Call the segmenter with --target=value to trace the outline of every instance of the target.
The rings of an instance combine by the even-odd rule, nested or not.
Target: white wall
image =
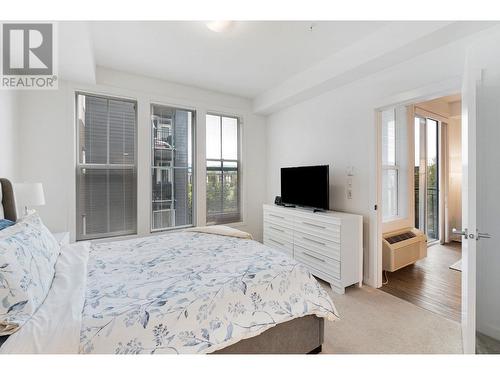
[[[196,216],[198,225],[205,225],[204,161],[205,139],[205,112],[211,111],[237,115],[242,118],[242,135],[243,221],[238,227],[253,234],[256,239],[261,240],[262,236],[261,209],[265,196],[265,137],[265,118],[251,114],[251,104],[249,100],[158,80],[124,73],[97,67],[97,85],[82,84],[60,81],[58,91],[25,91],[20,96],[20,102],[24,109],[20,119],[20,181],[41,181],[44,185],[47,205],[39,208],[43,219],[52,231],[70,231],[73,239],[75,235],[75,209],[76,205],[75,168],[76,163],[74,105],[75,91],[81,91],[135,99],[138,103],[138,231],[140,235],[150,234],[150,103],[157,103],[195,109],[197,114],[196,136],[198,172],[196,190],[197,209]]]
[[[72,220],[69,204],[71,197],[75,190],[74,186],[75,170],[72,166],[74,159],[74,138],[73,125],[67,122],[71,114],[68,86],[65,82],[59,81],[59,90],[49,90],[39,91],[27,90],[19,93],[19,104],[20,108],[18,132],[19,146],[17,154],[19,165],[18,182],[43,182],[46,205],[36,208],[40,213],[46,225],[54,232],[69,231]]]
[[[330,208],[364,215],[364,281],[371,285],[377,285],[377,276],[375,270],[377,259],[375,245],[376,232],[375,231],[376,216],[373,207],[376,202],[375,167],[375,109],[417,99],[433,90],[439,91],[443,87],[456,85],[458,88],[463,68],[464,48],[451,44],[445,47],[420,56],[372,76],[336,90],[331,91],[273,114],[268,118],[267,141],[268,168],[267,173],[267,201],[272,202],[275,195],[280,195],[279,169],[284,166],[322,164],[329,164],[331,168]],[[353,189],[353,200],[348,200],[346,194],[346,167],[354,166]],[[436,92],[436,96],[441,96],[446,93]]]
[[[17,101],[18,96],[16,91],[1,90],[0,93],[0,177],[8,178],[15,182],[17,175],[16,144],[16,130],[18,125],[18,112]]]
[[[452,232],[453,228],[462,228],[462,155],[461,132],[461,119],[449,119],[448,126],[448,152],[449,162],[448,169],[449,173],[448,178],[448,200],[447,204],[448,210],[448,233],[451,240],[461,241],[461,237],[458,235],[453,235]]]

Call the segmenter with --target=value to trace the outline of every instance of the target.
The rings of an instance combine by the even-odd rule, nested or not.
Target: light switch
[[[352,199],[352,194],[353,182],[353,178],[350,176],[348,176],[347,179],[347,199]]]

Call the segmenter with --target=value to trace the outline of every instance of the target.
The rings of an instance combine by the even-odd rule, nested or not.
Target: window
[[[207,224],[217,224],[235,222],[241,221],[240,204],[240,164],[239,157],[240,153],[239,146],[239,119],[236,117],[231,117],[213,114],[206,115],[206,154],[207,174],[206,188],[207,204]]]
[[[156,231],[176,227],[188,226],[193,224],[193,174],[192,161],[193,127],[194,111],[175,108],[153,104],[151,110],[152,154],[151,158],[152,164],[152,221],[151,230]]]
[[[136,103],[132,101],[77,93],[76,97],[78,138],[77,143],[78,150],[77,175],[77,225],[76,238],[80,240],[130,234],[136,233],[136,219],[137,215],[136,198]]]
[[[386,110],[381,112],[382,128],[382,214],[384,222],[405,218],[407,216],[408,208],[408,141],[407,118],[407,110],[404,106]]]
[[[382,189],[383,211],[383,218],[386,219],[394,218],[398,216],[398,166],[396,163],[396,135],[395,112],[393,109],[382,112]]]

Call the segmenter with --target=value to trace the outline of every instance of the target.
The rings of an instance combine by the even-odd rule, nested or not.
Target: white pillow
[[[12,226],[0,231],[0,336],[11,334],[21,327],[35,312],[44,301],[51,286],[55,270],[55,264],[60,251],[59,243],[43,224],[38,214],[35,212]]]
[[[5,218],[4,215],[4,211],[2,203],[2,186],[0,182],[0,219],[4,219]]]

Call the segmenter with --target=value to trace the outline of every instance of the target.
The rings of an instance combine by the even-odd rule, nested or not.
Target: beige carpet
[[[329,292],[341,316],[341,321],[331,322],[325,322],[325,341],[323,347],[323,353],[330,354],[363,354],[376,353],[425,354],[430,353],[443,354],[462,353],[461,330],[460,324],[442,317],[384,292],[366,286],[362,288],[352,287],[348,288],[345,295],[333,294],[328,284],[321,282]]]

